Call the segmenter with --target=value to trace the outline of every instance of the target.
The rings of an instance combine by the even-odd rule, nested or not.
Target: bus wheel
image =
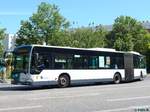
[[[70,79],[68,75],[61,75],[58,80],[58,86],[60,87],[64,87],[62,88],[67,87],[70,85]]]
[[[143,73],[141,71],[140,79],[138,80],[143,81],[144,80]]]
[[[122,79],[120,74],[118,73],[117,72],[114,76],[113,81],[115,84],[119,84],[120,83]]]

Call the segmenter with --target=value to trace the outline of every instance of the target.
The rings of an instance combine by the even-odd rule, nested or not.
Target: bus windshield
[[[24,48],[25,49],[17,49],[14,53],[14,61],[13,62],[14,70],[12,71],[17,72],[22,72],[27,73],[29,68],[29,56],[30,58],[29,54],[30,54],[29,50]]]

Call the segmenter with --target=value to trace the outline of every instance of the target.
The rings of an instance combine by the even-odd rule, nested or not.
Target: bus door
[[[124,56],[124,61],[125,75],[125,81],[132,81],[134,78],[134,70],[133,59],[133,55],[128,53],[125,53]]]

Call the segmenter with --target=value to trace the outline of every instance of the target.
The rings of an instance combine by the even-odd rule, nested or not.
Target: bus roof
[[[122,51],[118,51],[114,49],[108,48],[79,48],[64,46],[55,46],[41,45],[34,44],[32,45],[23,45],[16,48],[29,47],[42,47],[55,48],[66,49],[79,50],[93,51],[101,51],[108,52],[121,53],[129,53],[137,55],[142,55],[140,53],[133,51],[128,51],[130,52],[126,51],[128,52]]]
[[[56,48],[69,49],[78,50],[82,50],[95,51],[100,51],[113,52],[121,52],[119,51],[114,50],[116,49],[104,48],[78,48],[65,46],[55,46],[41,45],[32,45],[30,46],[37,47],[43,47]]]
[[[139,55],[141,55],[139,52],[131,51],[128,53]]]

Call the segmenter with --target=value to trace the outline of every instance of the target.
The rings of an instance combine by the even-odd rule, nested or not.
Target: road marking
[[[88,94],[84,94],[76,95],[67,96],[69,95],[61,96],[47,97],[43,97],[33,98],[27,99],[30,100],[39,100],[52,99],[60,99],[69,98],[73,98],[84,97],[97,96],[101,94],[98,93],[92,93]]]
[[[135,100],[145,99],[149,99],[150,97],[150,96],[144,96],[140,97],[137,97],[125,98],[112,99],[108,99],[106,100],[112,102],[117,101],[122,101]]]
[[[30,109],[34,109],[44,107],[41,105],[38,105],[34,106],[29,106],[17,107],[4,108],[0,108],[0,111],[3,111],[1,112],[6,111],[19,110]]]
[[[121,87],[119,89],[136,89],[145,88],[149,88],[150,86],[138,86],[130,87],[130,84],[129,86],[128,84],[129,87],[126,86],[116,85],[111,86],[113,85],[107,87],[103,87],[99,89],[106,91],[104,90],[118,90],[118,86],[119,87]]]
[[[79,93],[78,89],[80,88],[74,88],[73,87],[73,91],[68,91],[68,89],[66,93],[66,91],[57,91],[52,93],[52,94],[56,94],[63,95],[67,93],[72,94],[82,94],[87,93],[87,92],[92,94],[93,93],[99,93],[103,94],[103,92],[109,91],[113,91],[118,90],[118,87],[120,85],[109,85],[111,86],[108,85],[104,87],[96,86],[96,88],[92,89],[90,88],[92,87],[81,87],[83,88]],[[150,88],[150,86],[140,86],[134,87],[136,86],[132,87],[128,87],[124,86],[126,87],[120,87],[119,89],[138,89],[143,88],[141,89],[146,88]],[[48,92],[49,94],[49,91],[44,92],[47,93]],[[72,88],[68,88],[71,89],[72,89]]]
[[[87,86],[79,88],[67,88],[68,89],[67,92],[66,91],[62,91],[63,90],[59,91],[54,92],[53,90],[54,95],[55,94],[63,94],[67,93],[74,94],[74,93],[77,94],[81,94],[87,92],[103,92],[104,91],[105,93],[106,89],[108,91],[118,90],[118,86],[119,87],[121,87],[119,89],[138,89],[143,88],[141,89],[146,88],[150,88],[150,86],[136,86],[138,87],[134,86],[135,87],[128,86],[130,87],[124,86],[123,87],[120,85],[107,85],[103,86],[102,84],[102,86],[100,85],[98,86]],[[78,89],[80,89],[83,88],[82,91],[79,92]],[[49,91],[44,91],[46,92],[42,92],[45,93],[49,93]],[[57,90],[59,90],[58,88]],[[65,90],[66,88],[64,89]]]
[[[141,106],[132,106],[124,108],[108,109],[106,110],[92,111],[95,112],[112,112],[125,111],[134,110],[132,111],[139,112],[141,110],[145,110],[145,112],[149,112],[150,110],[150,105],[145,105]],[[138,111],[138,109],[139,109],[139,110]]]
[[[106,110],[94,111],[92,112],[112,112],[123,111],[132,110],[132,108],[128,108],[130,107],[126,108],[122,108],[110,109]]]

